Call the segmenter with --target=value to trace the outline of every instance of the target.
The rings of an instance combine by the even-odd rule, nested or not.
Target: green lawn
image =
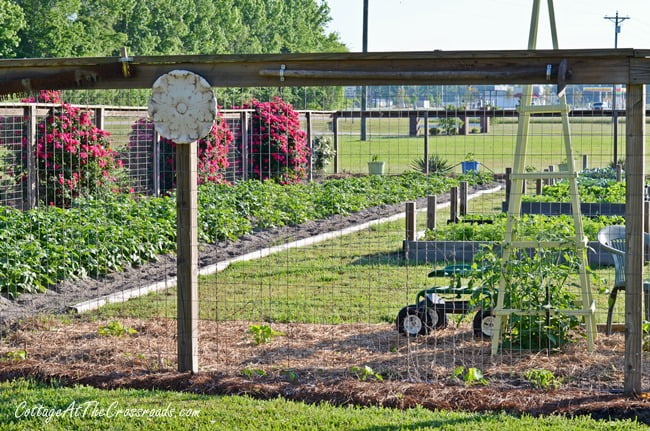
[[[335,407],[325,403],[313,405],[279,399],[263,401],[241,396],[212,396],[164,391],[124,390],[100,390],[85,386],[65,387],[19,380],[0,383],[0,430],[166,430],[234,430],[277,431],[302,430],[373,430],[377,431],[402,430],[523,430],[533,428],[540,431],[591,430],[637,430],[648,429],[644,425],[630,421],[600,421],[585,417],[570,418],[555,416],[536,418],[525,416],[519,418],[503,413],[475,413],[432,411],[421,408],[402,410],[374,407]]]
[[[368,120],[368,140],[363,142],[359,140],[359,119],[339,119],[339,171],[360,172],[367,172],[366,164],[374,154],[386,162],[387,173],[396,174],[408,169],[413,160],[423,158],[424,146],[424,136],[408,137],[408,118],[385,118]],[[430,154],[438,154],[454,165],[460,163],[468,153],[473,153],[485,169],[497,172],[504,172],[505,167],[512,167],[514,148],[516,143],[517,125],[517,118],[499,118],[492,121],[490,132],[486,134],[475,133],[464,136],[454,136],[440,135],[429,137]],[[577,166],[582,168],[582,155],[587,154],[589,158],[589,167],[605,167],[611,162],[613,153],[613,141],[611,119],[603,117],[570,118],[572,140]],[[561,163],[565,159],[561,124],[559,118],[538,118],[533,120],[529,133],[529,140],[527,165],[541,169]],[[625,124],[622,120],[619,125],[618,158],[624,158],[625,150]],[[431,119],[430,127],[436,127],[435,119]]]

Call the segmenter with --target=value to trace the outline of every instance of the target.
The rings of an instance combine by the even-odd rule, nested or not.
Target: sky
[[[533,0],[369,0],[368,51],[493,50],[508,50],[527,49]],[[614,48],[615,24],[603,17],[615,17],[617,10],[620,17],[630,17],[620,24],[621,31],[618,35],[618,48],[650,49],[650,0],[555,0],[554,5],[559,44],[559,49]],[[325,0],[330,7],[331,21],[328,26],[328,31],[338,33],[342,42],[353,52],[362,52],[363,0]],[[542,0],[537,49],[553,49],[546,1]]]

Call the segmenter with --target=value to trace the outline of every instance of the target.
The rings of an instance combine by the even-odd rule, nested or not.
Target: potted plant
[[[461,163],[462,173],[466,173],[474,171],[474,172],[478,172],[479,168],[479,162],[475,159],[474,154],[470,152],[466,154],[465,158]]]
[[[379,159],[377,155],[373,155],[370,162],[368,162],[368,166],[369,174],[372,175],[383,175],[384,173],[384,167],[385,163],[383,161],[379,161]]]
[[[568,164],[567,159],[565,159],[560,163],[558,165],[558,170],[561,171],[568,171]]]

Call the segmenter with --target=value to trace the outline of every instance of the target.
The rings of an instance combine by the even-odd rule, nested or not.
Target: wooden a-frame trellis
[[[595,319],[595,302],[592,295],[590,281],[587,275],[587,239],[584,234],[574,157],[568,114],[570,109],[566,101],[565,89],[558,82],[558,93],[559,105],[532,105],[532,84],[524,86],[519,106],[519,119],[510,192],[502,259],[502,269],[498,289],[497,302],[493,312],[496,317],[492,345],[492,355],[496,355],[501,341],[501,336],[509,317],[514,314],[530,316],[557,313],[584,317],[589,352],[594,350],[594,341],[597,331]],[[581,298],[581,307],[576,309],[558,309],[553,306],[552,298],[547,296],[548,303],[541,309],[536,310],[509,308],[504,307],[505,298],[513,285],[521,281],[516,279],[508,280],[505,273],[510,260],[517,258],[517,251],[525,248],[546,249],[571,249],[577,254],[578,274]],[[541,241],[520,239],[515,231],[515,226],[521,219],[522,189],[526,179],[567,179],[569,186],[569,192],[575,231],[574,241]],[[564,148],[568,167],[566,171],[550,172],[526,172],[526,163],[531,113],[556,112],[561,113]],[[531,21],[528,48],[532,50],[536,47],[539,22],[540,0],[534,0]],[[553,48],[558,50],[558,42],[553,0],[548,0],[548,6]]]
[[[236,55],[126,56],[91,58],[0,59],[0,97],[49,89],[122,89],[149,88],[160,75],[179,69],[189,70],[202,76],[215,87],[251,87],[364,85],[543,84],[550,81],[562,84],[626,84],[626,204],[627,260],[626,309],[625,392],[631,394],[641,392],[642,354],[642,310],[643,256],[645,109],[645,85],[650,83],[650,49],[591,49],[585,50],[459,51],[300,54]],[[179,309],[179,320],[192,320],[191,314]],[[197,270],[187,265],[182,270],[192,278]],[[179,282],[179,290],[186,289]]]

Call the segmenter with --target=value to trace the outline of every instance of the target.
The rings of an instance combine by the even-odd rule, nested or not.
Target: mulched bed
[[[403,408],[421,405],[427,408],[473,411],[505,411],[515,414],[545,414],[590,415],[596,418],[634,418],[650,425],[650,400],[643,398],[627,398],[615,389],[622,388],[624,339],[622,334],[598,337],[595,353],[587,353],[584,341],[573,344],[559,354],[506,351],[490,359],[490,342],[474,338],[468,324],[447,328],[427,337],[411,339],[398,335],[391,324],[372,324],[319,325],[315,324],[272,324],[273,329],[284,334],[258,346],[246,332],[251,322],[200,322],[200,355],[201,373],[193,374],[176,372],[176,321],[172,319],[120,319],[122,325],[138,330],[137,334],[118,337],[99,335],[98,330],[107,320],[90,321],[87,317],[74,318],[69,322],[40,317],[15,324],[11,333],[0,342],[0,355],[20,349],[27,350],[27,360],[0,362],[0,380],[29,376],[45,381],[56,379],[66,384],[85,384],[105,389],[116,388],[164,389],[209,394],[243,394],[264,399],[282,396],[288,399],[315,403],[325,401],[338,405],[374,405]],[[542,367],[564,380],[561,389],[546,391],[534,388],[522,376],[525,370]],[[468,386],[450,376],[458,365],[481,368],[489,384]],[[358,377],[351,368],[366,366],[386,377],[384,381],[377,381],[372,376]],[[644,388],[650,383],[645,376]]]

